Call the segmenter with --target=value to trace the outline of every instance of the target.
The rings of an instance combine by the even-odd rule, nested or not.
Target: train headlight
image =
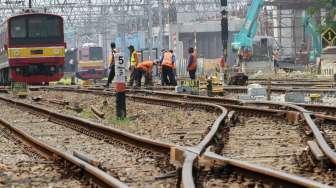
[[[15,72],[20,72],[22,70],[19,68],[14,69],[17,71]]]
[[[51,66],[50,69],[51,72],[53,72],[57,69],[53,66]]]
[[[53,54],[56,55],[60,55],[61,54],[61,50],[59,49],[53,49]]]

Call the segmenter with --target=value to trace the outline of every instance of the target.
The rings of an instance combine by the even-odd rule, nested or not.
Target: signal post
[[[118,61],[116,64],[115,70],[116,80],[116,114],[118,119],[121,120],[125,119],[126,117],[126,83],[125,85],[126,79],[125,80],[126,76],[125,64],[123,56],[119,56]]]
[[[223,56],[225,64],[227,64],[227,58],[228,52],[227,54],[228,42],[228,32],[229,34],[228,27],[228,17],[227,4],[227,0],[221,0],[221,5],[223,9],[221,12],[222,17],[221,22],[222,39],[223,51]],[[221,73],[220,73],[223,85],[224,87],[225,83],[225,79],[229,76],[224,74],[227,74],[223,66],[223,69]]]

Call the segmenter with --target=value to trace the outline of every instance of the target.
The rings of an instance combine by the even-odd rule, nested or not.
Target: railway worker
[[[162,75],[163,85],[175,86],[177,85],[174,73],[175,65],[175,57],[172,52],[173,51],[165,51],[160,61],[161,65]]]
[[[147,86],[152,85],[152,76],[153,66],[157,64],[156,62],[150,61],[145,61],[137,65],[136,72],[136,85],[137,87],[141,87],[141,82],[143,74],[145,78],[145,82],[144,85]]]
[[[162,64],[161,66],[162,61],[161,61],[163,58],[164,54],[166,50],[164,49],[162,49],[161,52],[160,58],[159,59],[159,63],[158,61],[160,68],[159,69],[159,73],[161,80],[161,85],[164,85],[164,80],[162,74]]]
[[[128,86],[129,84],[129,86],[133,86],[135,80],[136,74],[136,68],[139,63],[138,56],[136,51],[133,45],[130,45],[128,48],[130,52],[130,65],[129,69],[130,71],[130,78]]]
[[[219,70],[221,78],[220,78],[223,83],[224,83],[226,75],[227,67],[226,59],[225,56],[222,56],[219,62]]]
[[[109,87],[109,86],[111,83],[115,76],[115,56],[117,52],[116,49],[116,45],[113,41],[111,44],[111,59],[109,68],[110,70],[107,83],[106,83],[105,87]]]
[[[273,57],[274,67],[275,75],[277,73],[277,69],[279,69],[280,54],[280,50],[278,48],[277,50],[273,52]]]
[[[190,78],[193,80],[197,79],[196,78],[197,64],[197,56],[195,51],[194,48],[190,47],[188,51],[190,56],[189,57],[188,61],[187,70],[189,73]]]
[[[175,54],[173,50],[169,50],[170,54],[171,52],[173,56],[174,66],[174,67],[173,71],[175,80],[176,80],[176,65],[175,67],[176,63],[176,58]]]
[[[221,70],[223,70],[225,66],[226,62],[225,63],[225,58],[226,57],[222,56],[219,62],[219,66]],[[219,71],[222,72],[224,71]]]

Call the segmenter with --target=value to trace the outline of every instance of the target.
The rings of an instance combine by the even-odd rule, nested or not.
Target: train
[[[63,69],[66,44],[64,40],[64,22],[62,16],[46,13],[26,12],[9,18],[1,25],[0,34],[0,84],[4,85],[8,85],[12,82],[23,82],[29,84],[47,84],[47,83],[60,80],[63,76]]]
[[[82,45],[82,47],[78,49],[78,66],[76,74],[76,77],[83,80],[87,80],[91,79],[96,80],[102,79],[106,74],[105,63],[103,55],[103,48],[93,43],[87,43]]]

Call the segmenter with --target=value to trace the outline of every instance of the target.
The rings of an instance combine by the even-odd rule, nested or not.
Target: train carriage
[[[64,37],[63,18],[57,15],[41,13],[27,13],[11,17],[2,24],[0,38],[0,83],[3,85],[8,84],[12,81],[23,82],[30,84],[41,84],[60,80],[63,76],[64,54],[65,46]]]
[[[105,68],[105,64],[103,54],[103,48],[93,43],[86,43],[88,44],[84,44],[79,50],[79,52],[78,59],[79,57],[78,66],[78,71],[76,74],[78,78],[85,80],[93,79],[95,80],[102,79],[105,75],[106,71]]]

